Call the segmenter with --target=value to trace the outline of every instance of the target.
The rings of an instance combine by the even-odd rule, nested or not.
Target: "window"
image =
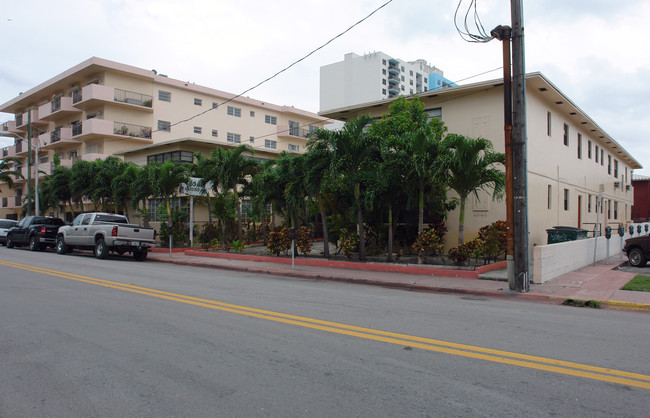
[[[414,85],[413,80],[410,80],[410,85]]]
[[[382,94],[384,95],[388,94],[386,92],[386,89],[382,89]]]
[[[171,130],[171,123],[168,121],[166,121],[158,120],[158,124],[157,124],[159,132],[160,131],[170,132]]]
[[[611,175],[612,158],[610,154],[608,154],[608,160],[607,173]]]
[[[568,146],[569,144],[569,128],[568,124],[565,123],[564,126],[564,134],[563,141],[565,146]]]
[[[614,219],[618,219],[618,203],[616,200],[614,203]]]
[[[599,148],[597,144],[595,147],[595,162],[598,163],[599,161]]]
[[[218,107],[218,103],[214,102],[213,101],[212,106],[213,109]]]
[[[587,148],[588,155],[588,159],[592,159],[592,144],[591,140],[588,140],[588,150]]]
[[[288,147],[289,151],[295,152],[299,152],[299,145],[289,144],[288,143]]]
[[[601,147],[600,154],[601,166],[605,165],[604,164],[604,151]]]
[[[277,141],[273,140],[265,139],[265,148],[274,149],[278,148],[277,147]]]
[[[218,137],[218,130],[214,129],[212,131],[212,136],[214,137]]]
[[[196,98],[194,98],[194,105],[201,106],[202,106],[202,99]]]
[[[265,115],[265,123],[275,125],[277,125],[277,117],[268,115]]]
[[[589,194],[588,197],[588,203],[587,210],[588,208],[588,213],[591,213],[592,211],[592,195]]]
[[[610,199],[607,203],[607,219],[611,219],[611,201]]]
[[[231,116],[240,117],[241,117],[241,109],[236,107],[228,106],[227,110],[227,114]]]
[[[551,185],[547,185],[547,209],[551,210],[551,206],[552,202],[551,199],[552,191],[552,187]]]
[[[382,79],[382,85],[386,85],[387,83],[386,84],[386,79]]]
[[[165,207],[165,199],[147,199],[147,206],[149,214],[149,221],[158,222],[167,220],[167,216],[165,211],[160,211],[157,209],[161,206]],[[182,198],[172,199],[170,202],[171,209],[174,211],[180,211],[184,212],[189,219],[189,204],[187,197],[180,197]]]
[[[165,91],[159,90],[158,94],[158,98],[160,101],[171,102],[171,92],[167,92]]]
[[[618,178],[618,160],[614,160],[614,177],[617,178]]]
[[[300,123],[298,122],[289,120],[289,135],[294,136],[300,136]]]
[[[147,156],[147,163],[156,162],[165,162],[169,161],[182,163],[186,162],[191,164],[193,161],[193,153],[190,151],[173,151],[163,153],[155,154]]]
[[[551,112],[549,112],[551,111],[547,112],[547,136],[551,136]]]
[[[252,136],[250,136],[249,139],[249,143],[254,143],[255,138]]]
[[[382,59],[382,64],[385,65],[386,65],[386,60],[384,59]]]
[[[429,120],[432,118],[437,118],[438,120],[442,120],[442,108],[432,108],[434,109],[429,109],[425,110],[425,113],[429,116]]]
[[[239,134],[232,133],[228,132],[227,135],[227,142],[237,143],[241,143],[241,135]]]
[[[569,189],[564,189],[564,210],[567,211],[569,210]]]
[[[577,153],[578,159],[582,159],[582,136],[579,132],[577,139]]]
[[[255,117],[255,111],[250,111],[249,114],[250,117]]]
[[[387,73],[386,74],[386,69],[382,69],[382,75],[386,75]]]
[[[194,126],[193,132],[196,134],[201,134],[202,132],[202,128],[200,127]]]

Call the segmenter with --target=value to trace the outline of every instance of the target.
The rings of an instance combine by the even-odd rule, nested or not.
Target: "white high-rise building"
[[[345,60],[320,67],[320,112],[378,100],[395,98],[401,95],[411,95],[453,84],[443,77],[443,72],[439,69],[428,64],[425,60],[407,61],[396,59],[382,52],[373,52],[362,56],[352,53],[345,54]]]

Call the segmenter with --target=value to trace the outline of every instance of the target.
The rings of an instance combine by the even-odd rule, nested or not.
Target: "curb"
[[[644,312],[650,312],[650,304],[638,303],[618,301],[605,301],[600,304],[604,304],[607,308],[621,310],[637,311]]]

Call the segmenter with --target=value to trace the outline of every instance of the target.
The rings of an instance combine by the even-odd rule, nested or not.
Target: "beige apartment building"
[[[631,220],[631,208],[633,204],[632,170],[642,168],[638,161],[544,76],[540,73],[531,73],[526,76],[527,112],[527,156],[530,247],[547,244],[547,229],[557,226],[579,227],[593,232],[595,224],[600,232],[608,225],[614,227]],[[504,152],[504,126],[503,83],[501,79],[425,92],[418,95],[430,116],[441,118],[450,132],[462,134],[469,137],[482,137],[491,140],[497,152]],[[469,239],[476,235],[480,227],[506,218],[505,201],[492,201],[489,195],[482,195],[480,200],[472,199],[466,210],[465,238]],[[383,100],[321,112],[322,116],[345,121],[363,114],[379,117],[386,112],[392,101]],[[458,211],[449,213],[447,245],[452,247],[457,241]],[[596,213],[597,198],[602,197],[602,204]]]
[[[71,167],[76,160],[91,161],[113,155],[143,165],[150,161],[174,160],[191,162],[193,154],[199,151],[206,154],[217,147],[232,147],[247,143],[255,150],[254,157],[264,159],[276,158],[283,151],[294,153],[304,153],[308,133],[324,126],[327,119],[316,114],[289,106],[281,106],[174,79],[153,70],[147,70],[99,58],[93,57],[16,97],[0,106],[0,112],[13,114],[14,118],[2,124],[2,132],[16,136],[15,145],[1,149],[0,158],[17,157],[24,161],[17,167],[27,179],[27,141],[31,128],[32,155],[38,152],[39,171],[49,174],[53,167],[54,156],[58,157],[62,166]],[[0,184],[0,218],[18,218],[27,190],[26,180],[17,180],[14,190]],[[35,178],[35,166],[30,175]]]

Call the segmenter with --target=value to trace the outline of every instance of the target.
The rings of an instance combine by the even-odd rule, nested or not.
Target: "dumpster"
[[[583,239],[587,238],[588,231],[582,228],[573,227],[565,226],[556,226],[551,229],[547,229],[547,244],[553,244],[563,242],[576,240]]]

